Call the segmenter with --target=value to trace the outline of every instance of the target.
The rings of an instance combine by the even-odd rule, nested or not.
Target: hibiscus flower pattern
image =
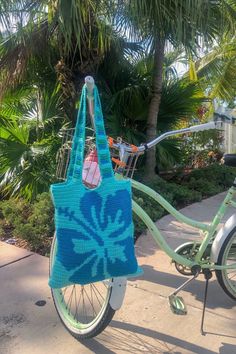
[[[129,191],[125,189],[116,191],[112,194],[108,194],[105,198],[100,196],[95,190],[85,194],[81,199],[78,213],[70,207],[57,207],[58,217],[63,216],[65,219],[78,225],[77,229],[63,228],[61,227],[57,229],[57,240],[58,244],[57,261],[57,265],[59,265],[68,272],[68,278],[71,283],[77,283],[84,284],[101,280],[116,276],[121,276],[135,273],[139,270],[134,252],[133,239],[132,208]]]

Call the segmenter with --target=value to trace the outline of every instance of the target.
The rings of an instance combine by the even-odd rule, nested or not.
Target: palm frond
[[[215,39],[222,34],[222,30],[228,31],[234,34],[235,28],[235,18],[236,14],[235,7],[232,0],[213,1],[197,0],[199,1],[191,0],[148,0],[133,0],[131,1],[123,1],[118,6],[118,14],[116,20],[117,25],[122,31],[122,27],[125,26],[126,32],[130,33],[131,38],[144,38],[152,43],[152,39],[160,37],[173,44],[174,47],[178,47],[181,44],[189,50],[193,51],[197,47],[212,44]],[[148,47],[153,48],[152,44]]]
[[[177,139],[172,139],[174,138],[166,140],[165,140],[161,142],[161,143],[157,145],[156,155],[156,159],[158,168],[163,169],[167,169],[172,167],[179,163],[181,160],[182,154],[180,141]]]
[[[216,46],[207,54],[196,63],[197,67],[198,76],[202,79],[212,98],[217,97],[227,101],[231,100],[235,97],[236,87],[236,83],[235,79],[236,75],[236,37],[230,38],[227,35],[218,46]]]
[[[37,25],[32,28],[31,24],[16,32],[12,34],[7,38],[2,40],[0,44],[0,65],[1,75],[0,96],[5,92],[7,88],[13,87],[21,81],[25,74],[30,60],[34,56],[42,56],[42,54],[46,55],[48,51],[46,47],[47,44],[48,28],[47,22],[44,21]]]
[[[177,80],[166,83],[163,88],[162,97],[159,113],[158,122],[158,130],[163,131],[170,130],[176,126],[181,120],[185,120],[190,121],[197,114],[197,110],[202,103],[208,99],[204,95],[198,82],[188,82],[184,80]]]

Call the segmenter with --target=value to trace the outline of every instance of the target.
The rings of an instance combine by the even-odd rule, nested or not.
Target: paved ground
[[[228,298],[220,288],[214,278],[210,283],[209,298],[205,324],[206,336],[201,336],[199,329],[204,285],[202,277],[193,283],[182,293],[188,307],[188,316],[177,316],[172,314],[168,306],[167,297],[173,289],[181,284],[185,278],[176,272],[167,257],[156,246],[148,233],[138,240],[137,251],[139,262],[143,267],[144,275],[137,280],[129,282],[124,304],[121,310],[117,312],[110,326],[98,337],[81,344],[69,335],[60,323],[53,306],[50,291],[47,285],[48,269],[48,259],[0,242],[0,354],[70,354],[99,353],[103,354],[118,353],[188,353],[211,354],[215,353],[228,354],[236,353],[236,303]],[[161,219],[158,223],[169,243],[174,247],[184,241],[194,237],[194,229],[187,227],[180,229],[180,224],[173,220],[169,215]],[[223,196],[222,194],[217,196],[183,209],[184,214],[206,222],[210,220]]]

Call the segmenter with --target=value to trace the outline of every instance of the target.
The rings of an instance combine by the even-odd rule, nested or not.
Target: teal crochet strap
[[[72,147],[70,162],[67,175],[68,178],[72,178],[79,181],[82,181],[82,175],[84,155],[85,141],[85,132],[86,116],[87,112],[86,110],[87,104],[86,106],[87,89],[85,84],[82,91],[79,113],[78,114],[77,121]],[[95,85],[93,94],[94,98],[94,118],[96,137],[96,145],[98,156],[99,165],[102,178],[109,178],[114,177],[107,140],[103,119],[101,104],[97,88]]]
[[[74,172],[75,162],[77,150],[79,148],[79,144],[81,149],[83,149],[84,145],[84,141],[78,139],[83,138],[83,132],[81,129],[81,121],[86,114],[86,90],[84,86],[81,94],[79,110],[77,115],[77,119],[73,138],[72,149],[70,155],[70,160],[69,165],[67,171],[67,180],[70,180],[73,176]]]

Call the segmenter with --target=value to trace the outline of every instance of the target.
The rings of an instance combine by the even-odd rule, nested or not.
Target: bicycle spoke
[[[103,281],[102,283],[106,289],[108,289],[111,282],[110,280],[106,281]]]
[[[74,319],[76,319],[77,313],[77,308],[78,310],[77,303],[77,295],[76,297],[77,291],[75,291],[75,309],[76,311],[75,312]]]
[[[236,275],[235,273],[233,276],[229,277],[229,280],[233,279]],[[230,274],[231,274],[231,273],[230,272]]]
[[[61,292],[63,293],[64,296],[66,292],[68,288],[69,287],[65,287],[64,290],[63,288]]]
[[[233,267],[232,269],[228,269],[226,270],[228,274],[235,273],[236,272],[236,268],[234,269]],[[227,265],[229,265],[228,263]]]
[[[94,292],[95,296],[100,306],[102,306],[102,305],[99,299],[98,298],[98,297],[95,291]],[[94,287],[92,283],[91,285],[94,290]],[[96,290],[96,287],[95,288]]]
[[[83,301],[82,299],[83,303],[83,311],[85,315],[84,317],[85,317],[87,321],[87,314],[84,298],[84,286],[82,286],[82,295]]]
[[[81,299],[81,291],[80,289],[80,294],[78,304],[76,308],[76,313],[78,313],[79,306]],[[78,323],[78,316],[76,320],[77,320]]]
[[[102,299],[103,301],[104,299],[104,298],[99,291],[95,285],[94,287]]]
[[[90,288],[91,300],[93,304],[93,296],[92,287],[90,283]]]
[[[85,289],[84,290],[84,291],[91,305],[93,310],[93,315],[95,313],[96,316],[97,314],[93,305],[93,304],[90,299]]]
[[[66,292],[68,289],[68,287],[67,287],[61,290],[61,302],[66,302],[64,300]]]
[[[73,294],[75,287],[75,285],[73,285],[73,288],[68,302],[69,306],[69,313],[71,313],[71,307],[73,298]]]

